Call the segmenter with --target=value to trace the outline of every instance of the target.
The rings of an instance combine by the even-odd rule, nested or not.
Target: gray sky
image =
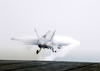
[[[99,35],[100,29],[100,1],[98,0],[49,0],[51,1],[45,0],[0,0],[1,1],[0,8],[0,40],[0,49],[10,50],[7,46],[12,47],[12,45],[13,43],[17,45],[16,43],[11,41],[10,38],[13,37],[19,37],[25,35],[32,35],[36,36],[35,31],[34,33],[34,28],[37,28],[38,33],[41,35],[45,34],[49,29],[57,29],[56,35],[63,35],[72,37],[82,42],[81,46],[72,51],[64,58],[61,60],[65,60],[82,61],[96,61],[100,62],[100,56],[99,58],[100,50],[100,33]],[[19,42],[18,44],[20,44]]]

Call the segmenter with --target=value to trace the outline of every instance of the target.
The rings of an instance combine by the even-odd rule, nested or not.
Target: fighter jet
[[[66,37],[60,36],[55,36],[56,29],[55,31],[51,30],[48,31],[44,36],[40,37],[37,32],[36,29],[34,29],[36,33],[38,38],[36,39],[26,39],[28,40],[20,39],[12,38],[10,39],[20,41],[28,45],[35,45],[39,47],[41,49],[37,50],[36,53],[37,55],[41,50],[42,49],[48,49],[53,50],[51,51],[56,53],[57,51],[54,50],[55,46],[56,47],[59,49],[63,48],[61,47],[63,46],[67,46],[73,43],[80,43],[80,42],[73,39],[68,38],[67,40]]]

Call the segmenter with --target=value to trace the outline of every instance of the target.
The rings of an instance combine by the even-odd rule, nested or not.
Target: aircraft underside
[[[42,47],[44,50],[45,48],[48,49],[52,50],[52,52],[56,52],[58,51],[54,51],[54,50],[53,46],[42,45],[40,44],[37,46],[41,49],[39,50],[37,50],[36,53],[37,54],[41,51]],[[59,47],[59,49],[60,49],[60,48]]]

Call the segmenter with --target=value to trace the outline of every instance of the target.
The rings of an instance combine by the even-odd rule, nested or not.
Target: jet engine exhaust
[[[41,48],[48,48],[49,50],[49,47],[50,46],[46,45],[39,44],[38,47]]]
[[[38,47],[41,48],[42,46],[42,44],[39,44]]]

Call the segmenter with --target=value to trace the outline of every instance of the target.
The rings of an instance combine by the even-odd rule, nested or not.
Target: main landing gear
[[[41,50],[41,47],[39,51],[38,49],[36,52],[37,55]],[[52,49],[53,50],[51,51],[56,53],[58,51],[54,51],[53,47]]]
[[[37,54],[40,52],[37,50],[36,53]]]
[[[53,47],[49,48],[52,49],[52,52],[56,52],[58,51],[54,51],[54,48]]]
[[[37,55],[41,50],[43,48],[40,48],[40,50],[37,50],[36,53]]]
[[[55,49],[52,47],[49,48],[53,51],[51,52],[56,52],[54,53],[58,52],[53,50]],[[40,50],[37,50],[36,53],[37,54],[41,51],[42,47],[40,47]],[[48,47],[47,49],[49,49]]]

